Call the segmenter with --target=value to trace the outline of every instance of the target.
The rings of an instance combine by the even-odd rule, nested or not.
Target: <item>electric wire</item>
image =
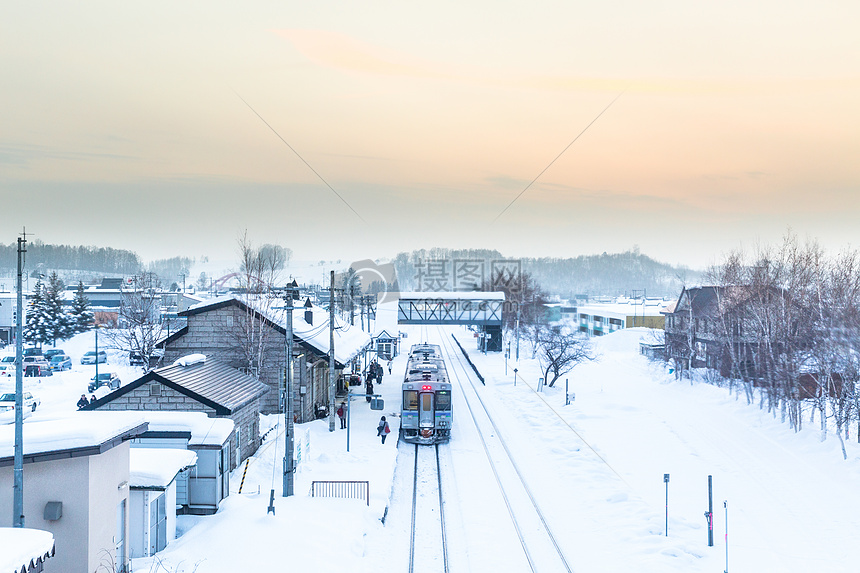
[[[494,218],[491,224],[496,222],[538,179],[578,140],[582,136],[626,91],[626,88],[614,98],[574,139],[547,165],[521,192]]]
[[[254,109],[237,91],[233,90],[234,94],[280,139],[335,195],[364,223],[367,224],[367,222],[344,198],[341,194],[336,191],[306,160]]]

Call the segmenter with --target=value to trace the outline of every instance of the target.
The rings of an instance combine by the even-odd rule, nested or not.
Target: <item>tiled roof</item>
[[[267,392],[268,388],[265,384],[237,369],[208,357],[205,362],[184,366],[174,364],[153,370],[129,384],[125,385],[90,404],[82,409],[94,410],[150,381],[157,381],[214,409],[217,415],[228,415]]]

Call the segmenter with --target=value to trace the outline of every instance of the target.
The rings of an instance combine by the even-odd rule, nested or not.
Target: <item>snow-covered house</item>
[[[132,440],[132,447],[178,449],[186,449],[197,454],[197,462],[194,467],[180,472],[176,479],[176,504],[178,513],[211,514],[217,511],[221,500],[229,495],[229,479],[230,455],[234,425],[232,420],[224,418],[211,418],[200,412],[165,412],[147,411],[142,413],[149,425],[149,430]]]
[[[0,571],[7,573],[41,573],[44,569],[45,561],[55,554],[54,537],[51,532],[28,528],[17,528],[1,527],[0,532]]]
[[[261,412],[268,413],[282,411],[281,394],[286,358],[286,336],[287,316],[283,300],[277,299],[255,300],[236,295],[225,295],[193,306],[178,315],[187,319],[187,325],[166,339],[164,345],[166,362],[191,353],[200,353],[212,356],[234,367],[248,370],[270,389],[261,404]],[[293,312],[292,321],[294,342],[293,363],[293,402],[299,422],[313,419],[317,406],[328,405],[329,372],[328,359],[330,336],[328,312],[316,305],[307,306],[297,305]],[[334,355],[337,377],[352,362],[358,359],[370,343],[370,336],[358,327],[335,316],[334,343]],[[260,352],[251,358],[249,369],[248,340],[252,333]]]
[[[399,335],[392,335],[387,330],[383,329],[373,336],[373,341],[374,349],[379,357],[384,357],[393,358],[399,355]]]
[[[129,410],[202,412],[211,417],[229,418],[235,425],[234,434],[231,438],[231,453],[226,460],[228,468],[235,468],[242,460],[255,453],[260,444],[259,425],[260,401],[267,391],[267,387],[256,379],[220,361],[201,355],[190,355],[177,360],[174,364],[153,370],[86,406],[84,410]]]
[[[197,456],[195,452],[183,449],[147,448],[132,448],[130,452],[129,509],[129,549],[131,558],[146,557],[164,549],[176,536],[177,494],[177,479],[182,473],[196,466]]]
[[[88,573],[95,571],[107,561],[115,565],[117,570],[124,570],[128,562],[127,544],[129,481],[129,441],[148,430],[143,417],[124,414],[77,412],[71,418],[27,422],[24,426],[24,512],[26,525],[53,533],[57,554],[52,558],[51,567],[64,573]],[[0,487],[11,494],[0,496],[0,525],[11,526],[14,449],[14,426],[0,426]]]

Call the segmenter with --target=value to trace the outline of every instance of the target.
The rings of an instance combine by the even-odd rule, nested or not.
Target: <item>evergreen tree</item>
[[[34,288],[33,295],[28,302],[26,316],[26,320],[23,331],[23,337],[25,342],[29,344],[40,345],[51,339],[49,326],[50,322],[48,318],[44,293],[44,287],[40,279],[36,284]]]
[[[71,326],[70,330],[71,334],[75,334],[85,332],[92,328],[94,320],[94,314],[90,308],[90,304],[89,299],[84,295],[84,284],[80,281],[71,304],[71,308],[69,313]]]
[[[51,273],[47,287],[43,289],[43,294],[46,311],[46,316],[48,323],[48,332],[49,338],[55,347],[57,339],[64,339],[70,337],[73,333],[71,329],[71,319],[65,311],[63,297],[64,299],[65,286],[63,282],[55,271]]]

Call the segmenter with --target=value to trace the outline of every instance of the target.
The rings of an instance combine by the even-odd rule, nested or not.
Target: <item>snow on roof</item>
[[[320,307],[314,305],[309,309],[301,307],[293,311],[293,331],[296,336],[318,350],[323,354],[328,354],[330,346],[329,321],[329,313]],[[334,321],[335,325],[334,339],[335,361],[345,365],[370,344],[370,336],[359,327],[348,323],[335,315]],[[284,326],[286,321],[286,310],[276,310],[279,325]],[[313,324],[308,324],[305,318],[306,311],[311,311]]]
[[[628,302],[606,303],[589,304],[576,306],[579,313],[616,318],[623,318],[629,316],[660,316],[664,306],[651,304],[651,303],[644,305],[640,302],[634,301]]]
[[[23,569],[28,570],[31,562],[37,562],[52,554],[54,546],[54,538],[52,533],[36,529],[1,527],[0,532],[0,545],[3,549],[0,553],[0,572],[6,573],[17,572]]]
[[[207,357],[203,354],[196,353],[181,357],[174,362],[174,365],[182,366],[184,367],[193,365],[201,363],[205,363]]]
[[[74,412],[67,416],[56,419],[41,421],[28,421],[23,426],[24,456],[57,451],[99,446],[116,438],[146,423],[144,417],[137,412],[130,415],[124,412]],[[12,457],[14,453],[14,425],[0,426],[0,458]]]
[[[293,311],[293,331],[295,336],[326,355],[329,351],[329,312],[314,304],[308,309],[299,303]],[[348,323],[335,315],[335,360],[345,365],[370,344],[370,336],[359,327]],[[273,304],[268,308],[244,297],[232,294],[214,298],[192,306],[186,312],[198,311],[234,300],[246,305],[253,306],[270,321],[285,329],[286,325],[286,311],[282,300],[272,300]],[[313,324],[308,324],[305,320],[305,311],[311,311]]]
[[[134,412],[144,416],[149,425],[149,431],[158,432],[190,432],[191,436],[188,446],[221,446],[227,441],[234,428],[234,422],[226,418],[211,418],[201,412],[182,412],[146,411],[144,412]]]
[[[131,448],[130,453],[130,471],[129,486],[135,488],[167,488],[173,481],[179,472],[189,467],[196,465],[197,459],[197,454],[191,450],[166,448]]]
[[[418,299],[441,300],[505,300],[505,292],[499,292],[467,291],[447,292],[418,291],[414,292],[399,292],[399,298],[402,299],[414,300]]]

